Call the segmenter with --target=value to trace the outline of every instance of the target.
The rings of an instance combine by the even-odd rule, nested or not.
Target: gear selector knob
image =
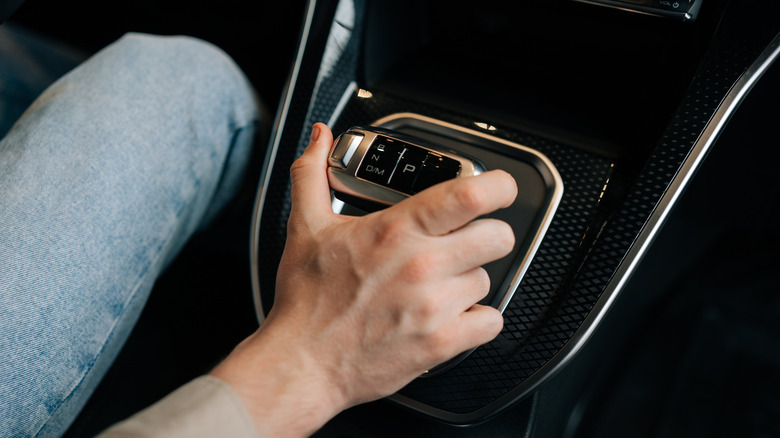
[[[336,193],[345,195],[349,198],[385,206],[396,203],[435,184],[454,178],[477,175],[485,170],[483,165],[476,160],[452,150],[415,137],[382,128],[368,127],[353,127],[335,140],[329,157],[329,183]]]

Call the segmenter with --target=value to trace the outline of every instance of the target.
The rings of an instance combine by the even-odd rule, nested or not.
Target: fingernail
[[[319,137],[320,133],[320,127],[319,129],[318,125],[314,125],[312,129],[310,140],[312,143],[317,141]]]

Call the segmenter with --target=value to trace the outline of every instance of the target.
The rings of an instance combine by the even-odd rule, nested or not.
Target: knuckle
[[[488,272],[484,268],[480,267],[477,270],[477,285],[478,289],[482,294],[483,297],[486,296],[490,289],[491,285],[491,281]]]
[[[479,185],[471,183],[468,180],[469,183],[457,185],[453,194],[459,207],[469,213],[476,214],[481,213],[486,201],[486,196],[485,189]]]
[[[417,283],[424,282],[433,276],[436,268],[439,264],[439,257],[432,253],[421,253],[409,257],[409,258],[403,265],[401,274],[406,281],[412,283]]]
[[[435,320],[437,316],[442,311],[442,304],[437,300],[428,298],[422,300],[416,310],[417,318],[426,333],[430,333],[434,330],[430,323]]]
[[[300,169],[306,166],[305,159],[306,158],[302,156],[300,157],[294,161],[290,167],[290,173],[293,174],[297,173],[301,170]]]
[[[505,222],[501,221],[497,221],[496,226],[496,235],[495,239],[499,249],[505,254],[511,252],[514,247],[515,243],[515,237],[514,232],[511,226]]]
[[[495,308],[488,306],[481,306],[481,313],[479,326],[485,333],[489,334],[489,340],[494,338],[503,328],[504,320],[500,311]]]
[[[501,169],[496,169],[492,171],[498,178],[497,185],[496,189],[512,197],[513,200],[516,195],[518,189],[516,180],[507,172]]]
[[[488,342],[498,336],[502,330],[504,325],[504,321],[502,316],[499,311],[494,309],[496,311],[489,313],[488,320],[485,326],[485,330],[487,337],[483,342]]]
[[[397,217],[394,217],[380,224],[380,226],[374,227],[374,243],[381,247],[393,247],[403,241],[408,232],[408,228],[405,222],[401,219]]]
[[[452,345],[454,341],[452,336],[450,336],[448,332],[444,330],[437,330],[430,334],[427,339],[427,348],[431,355],[439,361],[444,360],[451,356]]]
[[[297,179],[299,175],[312,165],[311,161],[308,156],[304,154],[295,160],[290,167],[290,175],[293,182]]]
[[[308,227],[306,222],[299,216],[295,215],[289,215],[287,223],[287,229],[288,239],[299,235],[304,234],[308,231]]]

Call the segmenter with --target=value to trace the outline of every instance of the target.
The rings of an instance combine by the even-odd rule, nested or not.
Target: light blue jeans
[[[214,217],[236,191],[248,160],[258,116],[257,104],[250,84],[238,68],[223,52],[208,44],[189,38],[127,35],[54,83],[32,104],[0,142],[0,436],[55,436],[62,435],[94,390],[128,336],[156,279],[193,233]]]

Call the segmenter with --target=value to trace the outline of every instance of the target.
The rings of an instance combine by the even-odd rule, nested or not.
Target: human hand
[[[391,394],[425,371],[454,356],[493,339],[502,328],[503,320],[496,308],[475,304],[489,292],[489,277],[480,266],[510,253],[515,242],[511,228],[500,220],[475,218],[511,204],[518,190],[513,179],[502,170],[438,184],[388,209],[358,218],[333,214],[327,177],[327,158],[333,138],[329,129],[321,123],[313,127],[312,143],[291,168],[292,202],[286,246],[278,272],[275,303],[261,329],[241,344],[213,373],[236,389],[261,430],[277,436],[310,434],[338,412],[353,405]],[[265,429],[290,414],[298,420],[284,419],[285,429]]]

